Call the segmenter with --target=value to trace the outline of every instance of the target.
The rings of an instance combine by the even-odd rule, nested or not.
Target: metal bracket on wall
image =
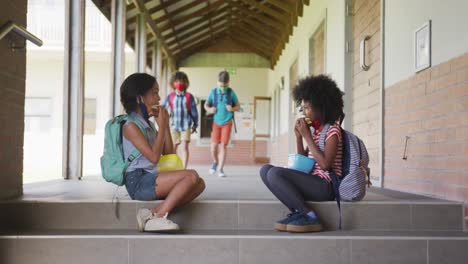
[[[9,21],[1,27],[0,28],[0,40],[4,38],[6,36],[11,32],[13,32],[24,38],[26,40],[28,40],[38,46],[42,46],[43,44],[42,40],[37,37],[28,31],[23,27],[14,23],[15,22]],[[14,45],[14,43],[13,38],[10,38],[10,47],[13,52],[18,49],[26,48],[25,47],[26,45],[19,47]]]
[[[410,138],[411,137],[407,136],[405,138],[405,146],[403,156],[403,158],[401,159],[406,160],[408,159],[407,153],[407,149],[408,141]]]
[[[361,39],[360,46],[360,66],[364,71],[368,71],[370,68],[370,67],[368,64],[367,66],[365,61],[366,53],[366,44],[365,46],[366,41],[370,39],[371,37],[367,35],[367,37],[366,35],[362,41]]]
[[[346,7],[345,14],[348,16],[353,16],[352,7],[352,5],[349,1],[348,3],[347,1],[346,5],[345,9]]]

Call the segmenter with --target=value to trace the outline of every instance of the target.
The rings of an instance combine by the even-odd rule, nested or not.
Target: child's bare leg
[[[182,159],[184,164],[184,168],[187,169],[189,157],[189,141],[182,141]]]
[[[218,169],[223,169],[224,167],[226,157],[227,153],[227,145],[226,145],[223,143],[222,142],[219,146],[219,159],[220,163],[219,164]]]
[[[211,152],[212,160],[218,164],[218,144],[214,143],[211,143]]]
[[[189,203],[199,196],[204,190],[206,186],[204,180],[201,178],[199,178],[199,180],[196,186],[192,190],[177,206],[178,207],[185,205]]]
[[[159,199],[165,199],[160,205],[153,209],[153,213],[159,216],[162,216],[170,212],[187,197],[198,184],[198,182],[200,179],[196,171],[192,170],[182,170],[180,171],[163,172],[159,174],[156,180],[156,194]]]
[[[199,180],[196,186],[188,193],[186,197],[184,197],[181,201],[176,207],[179,207],[185,205],[189,203],[199,196],[204,190],[205,188],[205,183],[203,179],[201,178],[199,178]],[[153,210],[155,212],[157,212],[161,210],[161,205],[162,207],[163,203],[159,203]]]

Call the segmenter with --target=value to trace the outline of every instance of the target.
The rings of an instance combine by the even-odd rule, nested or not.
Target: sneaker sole
[[[283,232],[286,232],[287,230],[287,225],[285,224],[276,223],[275,222],[274,227],[277,231]]]
[[[210,169],[209,172],[210,175],[213,175],[216,171],[212,169]]]
[[[299,233],[314,232],[318,232],[323,230],[323,229],[322,225],[309,225],[305,226],[291,225],[287,225],[286,230],[286,231],[294,233]]]
[[[178,229],[162,229],[148,230],[146,229],[143,231],[148,232],[163,233],[175,233],[181,230],[179,229],[181,228],[176,228]]]
[[[138,231],[140,232],[144,232],[144,225],[141,218],[137,216]]]

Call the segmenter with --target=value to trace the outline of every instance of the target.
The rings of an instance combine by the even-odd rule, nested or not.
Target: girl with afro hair
[[[297,106],[301,106],[304,116],[298,119],[295,123],[294,131],[297,145],[297,153],[306,156],[315,160],[315,164],[310,173],[306,173],[296,170],[273,166],[268,164],[263,166],[260,171],[261,178],[268,188],[291,212],[287,217],[274,223],[275,229],[279,231],[298,232],[308,232],[321,231],[323,228],[317,215],[307,207],[306,201],[333,201],[335,197],[331,182],[329,171],[333,170],[338,177],[342,177],[342,140],[340,124],[344,117],[343,108],[343,94],[332,79],[324,75],[302,78],[293,90],[293,97]],[[325,124],[329,124],[325,139],[325,148],[322,152],[319,147],[319,139]]]

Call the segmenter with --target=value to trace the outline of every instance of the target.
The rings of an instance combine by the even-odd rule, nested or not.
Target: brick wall
[[[11,34],[0,41],[0,123],[3,124],[0,134],[0,166],[2,170],[0,177],[0,199],[6,199],[22,195],[23,153],[24,110],[25,85],[26,71],[26,50],[20,50],[13,53],[10,49],[10,43],[8,39]],[[0,26],[3,26],[7,21],[11,20],[26,27],[27,0],[19,0],[17,1],[2,1],[2,8],[0,8]],[[16,38],[18,46],[22,44],[21,39]]]
[[[381,174],[381,167],[379,162],[380,134],[380,117],[379,115],[381,106],[380,97],[380,24],[380,0],[355,0],[352,7],[353,13],[353,41],[352,45],[353,49],[353,78],[351,115],[352,119],[351,123],[353,132],[363,139],[365,143],[371,159],[370,161],[371,175],[374,180],[379,180]],[[359,47],[361,40],[367,35],[371,36],[366,45],[366,64],[371,66],[368,71],[364,71],[360,68],[359,57],[360,56]]]
[[[227,147],[227,152],[226,165],[251,165],[255,164],[252,158],[252,147],[251,140],[234,140],[232,147]],[[207,165],[212,163],[210,151],[210,145],[197,146],[197,142],[193,139],[190,144],[190,154],[189,165],[191,164],[196,165],[201,164],[205,164]],[[268,156],[267,147],[268,141],[257,141],[257,156]]]
[[[5,199],[20,196],[22,193],[22,174],[23,152],[24,112],[25,88],[26,62],[26,54],[25,50],[19,50],[13,53],[10,49],[9,35],[0,41],[0,123],[3,124],[0,130],[0,165],[1,169],[0,182],[0,199]],[[19,0],[17,1],[2,1],[2,8],[0,8],[0,26],[3,26],[7,21],[11,20],[26,27],[27,0]],[[22,44],[21,39],[19,39],[18,45]]]
[[[395,84],[385,89],[385,170],[384,187],[433,196],[445,199],[461,201],[465,201],[465,216],[468,216],[468,53],[423,71],[408,79]],[[407,151],[407,160],[402,160],[405,144],[405,136],[409,136]]]

